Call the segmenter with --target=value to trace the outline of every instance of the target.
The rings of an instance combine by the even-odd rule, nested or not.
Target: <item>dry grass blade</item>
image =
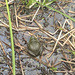
[[[25,75],[23,69],[21,61],[21,59],[20,55],[19,55],[20,67],[21,67],[22,75]]]
[[[58,40],[50,34],[53,34],[43,29],[40,28],[44,28],[42,27],[41,26],[38,22],[34,20],[39,27],[41,31],[42,32],[44,33],[56,41]],[[59,41],[58,43],[62,46],[62,45]]]
[[[54,71],[52,72],[61,73],[65,73],[67,72],[70,73],[74,71]]]
[[[60,40],[61,34],[62,34],[62,30],[61,30],[58,36],[58,38],[55,44],[52,52],[48,54],[47,53],[47,58],[50,58],[53,53],[55,50],[59,40]],[[64,28],[66,21],[66,19],[62,27],[63,28]]]
[[[13,73],[11,65],[9,62],[9,58],[7,56],[3,46],[0,40],[0,45],[4,55],[6,61],[9,66],[9,68],[10,68],[12,73]]]
[[[16,8],[17,10],[16,5],[16,1],[14,4],[15,15],[16,21],[16,25],[18,28],[18,20],[17,16],[17,12]]]
[[[70,61],[66,61],[62,60],[61,61],[66,63],[73,64],[75,65],[75,63]]]

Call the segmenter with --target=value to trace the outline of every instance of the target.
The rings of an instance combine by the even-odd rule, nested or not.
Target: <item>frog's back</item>
[[[28,44],[28,49],[30,54],[34,56],[38,56],[40,53],[39,49],[40,51],[40,46],[39,42],[33,41],[35,42],[31,42],[31,44]]]
[[[33,42],[30,44],[29,43],[29,48],[33,50],[31,51],[35,51],[40,49],[40,43],[35,41]]]

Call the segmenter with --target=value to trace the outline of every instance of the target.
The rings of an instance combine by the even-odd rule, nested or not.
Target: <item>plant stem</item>
[[[66,14],[63,13],[51,7],[46,5],[46,7],[52,10],[61,14],[66,17],[75,22],[75,19],[74,19]]]
[[[5,0],[6,2],[7,10],[9,22],[9,27],[10,31],[11,43],[12,55],[12,61],[13,71],[13,75],[15,75],[15,57],[14,46],[13,37],[12,28],[10,15],[9,8],[7,0]]]

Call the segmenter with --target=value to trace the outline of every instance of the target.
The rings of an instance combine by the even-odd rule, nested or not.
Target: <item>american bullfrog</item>
[[[40,43],[36,37],[32,35],[30,38],[28,45],[27,44],[28,49],[28,53],[33,56],[35,57],[41,55],[42,53],[42,47]]]

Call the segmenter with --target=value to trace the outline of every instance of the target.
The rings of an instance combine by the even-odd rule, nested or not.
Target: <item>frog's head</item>
[[[30,41],[38,40],[37,39],[36,37],[32,35],[30,38]]]

